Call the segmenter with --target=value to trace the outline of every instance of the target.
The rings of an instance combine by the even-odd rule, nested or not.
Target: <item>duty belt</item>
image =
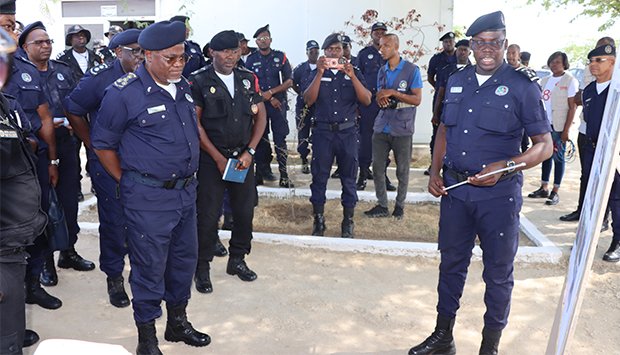
[[[164,181],[159,180],[150,176],[133,171],[126,171],[122,175],[136,182],[147,186],[163,188],[169,190],[174,189],[179,190],[183,189],[191,184],[195,179],[195,174],[188,177],[182,178],[178,178],[170,180]]]
[[[443,167],[443,171],[445,175],[449,176],[457,181],[457,183],[467,180],[470,177],[476,175],[468,175],[464,173],[458,171],[454,169],[450,168],[445,165]],[[498,181],[502,181],[507,179],[510,178],[517,173],[516,171],[508,174],[502,175]]]
[[[313,122],[313,126],[319,128],[327,129],[334,132],[335,131],[341,131],[355,126],[357,124],[356,123],[353,119],[352,121],[348,121],[341,123],[335,123],[321,122],[315,121]]]

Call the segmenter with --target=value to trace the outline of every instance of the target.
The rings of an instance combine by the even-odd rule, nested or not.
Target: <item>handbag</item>
[[[49,208],[48,212],[49,222],[46,231],[49,247],[51,251],[66,250],[70,248],[70,239],[63,208],[58,199],[55,189],[50,185],[49,194]]]

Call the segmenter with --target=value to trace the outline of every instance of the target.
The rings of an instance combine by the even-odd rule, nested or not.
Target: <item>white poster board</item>
[[[610,86],[604,113],[585,198],[583,204],[575,241],[569,260],[568,269],[546,352],[547,355],[560,355],[565,354],[574,333],[596,250],[603,218],[614,177],[619,160],[620,146],[620,61],[617,61]]]

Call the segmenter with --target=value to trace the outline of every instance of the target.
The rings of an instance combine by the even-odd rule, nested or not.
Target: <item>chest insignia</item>
[[[147,110],[148,114],[152,114],[165,111],[166,109],[165,105],[161,105],[147,108]]]
[[[371,60],[375,57],[374,56],[373,54],[369,54],[367,58]]]
[[[191,48],[190,51],[190,52],[195,54],[197,52],[195,48]]]
[[[242,81],[243,85],[245,88],[246,89],[250,89],[251,85],[250,81],[247,79],[243,79]]]
[[[211,94],[215,94],[216,90],[216,88],[212,86],[211,88],[210,86],[210,92]]]
[[[189,93],[185,93],[185,98],[191,103],[195,102],[194,101],[192,97]]]
[[[399,88],[401,89],[405,89],[407,88],[407,84],[406,80],[401,80],[399,84]]]
[[[280,61],[281,60],[277,57],[274,57],[274,61],[275,63],[279,63]]]
[[[496,88],[495,93],[497,96],[504,96],[509,93],[509,88],[506,86],[502,85]]]
[[[57,79],[60,81],[64,81],[65,79],[63,75],[61,74],[63,73],[57,73]]]
[[[22,73],[21,76],[21,78],[23,81],[28,83],[32,81],[32,77],[27,73]]]

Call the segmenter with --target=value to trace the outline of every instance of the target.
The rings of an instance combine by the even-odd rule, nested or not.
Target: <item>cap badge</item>
[[[605,53],[610,54],[612,53],[612,49],[611,45],[607,45],[604,50],[605,50]]]

